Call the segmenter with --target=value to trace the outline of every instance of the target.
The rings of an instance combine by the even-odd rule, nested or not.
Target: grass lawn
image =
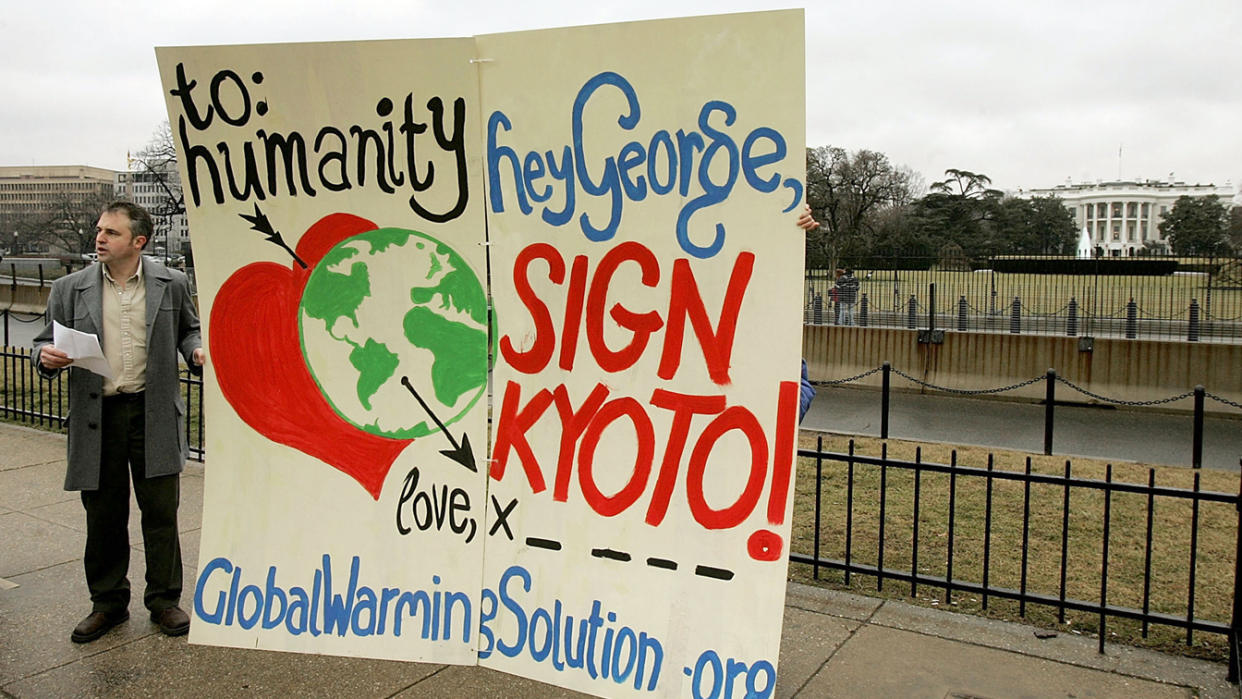
[[[1064,623],[1046,606],[1027,603],[1023,619],[1017,602],[992,597],[985,602],[979,594],[954,591],[946,602],[944,588],[887,580],[880,590],[875,577],[854,574],[847,585],[842,572],[821,569],[816,581],[810,565],[790,564],[790,579],[875,596],[894,598],[1091,636],[1098,630],[1098,614],[1067,611]],[[1228,623],[1232,610],[1238,512],[1228,503],[1201,503],[1195,561],[1194,617]],[[1188,500],[1157,496],[1153,510],[1150,610],[1186,618],[1188,611],[1192,506]],[[1143,608],[1147,495],[1115,492],[1111,496],[1107,604],[1138,609]],[[1069,502],[1066,597],[1095,603],[1101,598],[1104,492],[1074,488]],[[1031,485],[1026,591],[1053,596],[1059,595],[1064,488],[1051,484]],[[991,544],[987,569],[989,585],[1017,590],[1021,587],[1024,483],[993,478]],[[953,580],[983,582],[987,478],[958,476],[954,509]],[[919,478],[918,569],[922,574],[945,577],[949,547],[949,475],[925,473]],[[886,480],[884,568],[909,571],[913,554],[915,476],[911,470],[888,468]],[[1228,659],[1227,641],[1223,635],[1195,632],[1189,646],[1186,631],[1152,624],[1145,636],[1139,622],[1109,618],[1106,628],[1107,640],[1215,660]],[[880,468],[855,464],[852,561],[870,566],[877,564],[880,511]],[[846,464],[824,461],[822,483],[821,559],[845,559],[847,483]],[[957,449],[957,464],[985,468],[992,452],[996,471],[1024,471],[1029,456],[1032,472],[1064,475],[1065,458],[966,447]],[[813,552],[815,460],[800,458],[791,549],[808,555]],[[887,440],[889,457],[913,461],[918,448],[924,462],[950,464],[952,447]],[[1238,474],[1206,470],[1199,472],[1201,490],[1236,494],[1239,487]],[[1153,467],[1157,486],[1192,489],[1196,472],[1185,468]],[[1142,464],[1118,463],[1112,466],[1112,481],[1146,485],[1150,469]],[[1107,463],[1078,458],[1072,462],[1073,477],[1104,480]],[[882,440],[855,438],[857,454],[880,456]],[[847,453],[849,438],[825,435],[823,450]],[[801,446],[814,449],[816,435],[803,432]]]

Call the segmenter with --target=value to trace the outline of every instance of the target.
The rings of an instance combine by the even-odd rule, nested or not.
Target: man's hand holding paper
[[[41,364],[50,369],[58,369],[73,364],[108,379],[112,378],[111,368],[104,355],[97,335],[75,330],[53,321],[53,346],[43,346],[40,356]]]

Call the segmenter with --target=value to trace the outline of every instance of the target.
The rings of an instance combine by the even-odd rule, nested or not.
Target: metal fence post
[[[887,439],[889,430],[890,385],[891,379],[891,363],[886,361],[882,365],[882,394],[881,417],[881,439]]]
[[[1078,333],[1078,304],[1075,297],[1071,297],[1068,306],[1068,312],[1066,326],[1066,336],[1076,336]]]
[[[1189,312],[1188,333],[1187,340],[1191,342],[1195,342],[1199,340],[1200,330],[1200,307],[1196,299],[1192,299],[1190,303]]]
[[[1125,336],[1128,339],[1134,339],[1137,334],[1137,305],[1132,297],[1126,305],[1126,313]]]
[[[1196,469],[1201,468],[1202,462],[1204,419],[1204,406],[1205,390],[1202,385],[1196,385],[1194,389],[1194,406],[1192,460],[1192,467]]]
[[[1238,499],[1235,504],[1238,515],[1237,520],[1235,566],[1235,574],[1231,623],[1231,628],[1228,639],[1229,645],[1229,662],[1227,676],[1227,681],[1235,684],[1239,683],[1239,668],[1240,660],[1239,645],[1242,640],[1242,579],[1242,478],[1239,478],[1239,486]],[[1242,458],[1238,465],[1242,468]]]
[[[823,325],[823,298],[821,292],[815,292],[812,302],[812,313],[813,323],[816,325]]]
[[[907,303],[907,329],[915,329],[917,325],[916,312],[917,314],[917,306],[916,297],[912,294],[911,294]]]
[[[1056,374],[1055,369],[1049,368],[1046,374],[1046,398],[1044,444],[1044,454],[1050,456],[1053,452],[1054,412],[1055,396]]]
[[[1010,333],[1015,334],[1020,334],[1021,330],[1021,303],[1019,298],[1015,296],[1012,302],[1011,306]]]
[[[864,292],[861,297],[857,322],[859,327],[868,327],[868,312],[869,304],[867,294]]]
[[[958,308],[957,330],[965,332],[967,328],[967,318],[968,304],[964,295],[959,298]]]
[[[928,328],[929,331],[934,331],[936,327],[935,316],[935,303],[936,299],[935,290],[935,282],[929,284]]]

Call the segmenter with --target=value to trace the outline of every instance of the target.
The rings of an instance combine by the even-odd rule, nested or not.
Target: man
[[[197,316],[185,275],[141,254],[153,231],[148,212],[131,202],[109,204],[97,222],[95,244],[98,262],[54,282],[47,305],[50,319],[75,330],[98,335],[112,375],[111,380],[77,367],[70,369],[68,459],[65,489],[80,491],[88,522],[84,564],[93,610],[73,631],[70,639],[79,643],[93,641],[130,616],[128,516],[131,472],[134,492],[140,510],[147,568],[144,601],[153,622],[170,637],[187,633],[190,617],[178,607],[182,588],[182,565],[178,531],[179,478],[188,450],[181,427],[186,409],[179,385],[178,351],[197,374],[205,360]],[[42,375],[51,378],[74,361],[54,345],[51,322],[35,339],[31,357]]]
[[[840,325],[849,326],[854,324],[854,307],[857,302],[860,284],[850,268],[846,268],[838,278],[835,285],[840,311]]]
[[[803,357],[801,364],[799,422],[800,423],[809,409],[815,396],[816,392],[808,377],[806,361]],[[804,209],[795,224],[806,233],[818,228],[819,224],[813,217],[809,205],[804,205]]]

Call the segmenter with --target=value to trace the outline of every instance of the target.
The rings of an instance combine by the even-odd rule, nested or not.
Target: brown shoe
[[[124,611],[118,614],[109,614],[102,612],[93,612],[83,619],[74,629],[71,635],[71,640],[76,643],[86,643],[95,640],[103,635],[113,627],[125,621],[130,617],[128,611]]]
[[[160,629],[163,633],[169,636],[180,636],[187,633],[190,625],[190,619],[186,612],[175,606],[151,612],[150,618]]]

